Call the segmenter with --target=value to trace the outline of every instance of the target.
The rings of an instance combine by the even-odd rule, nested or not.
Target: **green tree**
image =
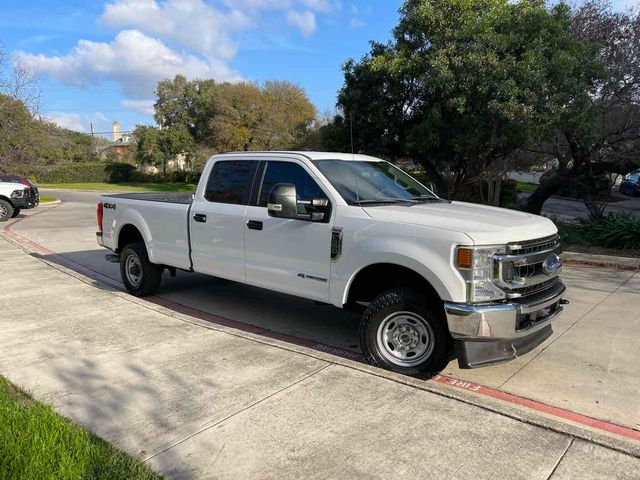
[[[135,141],[134,157],[138,166],[145,166],[162,167],[164,163],[164,155],[160,147],[160,130],[150,126],[138,125],[134,130],[132,135]]]
[[[268,81],[261,87],[254,83],[245,82],[233,83],[218,83],[209,79],[188,80],[179,74],[174,79],[159,82],[156,92],[155,115],[156,122],[164,129],[181,127],[187,130],[196,144],[217,151],[271,149],[288,149],[304,143],[304,139],[310,132],[316,117],[315,108],[302,88],[290,82]]]
[[[290,148],[294,145],[299,145],[309,133],[316,116],[316,110],[303,89],[299,86],[290,82],[280,81],[266,81],[261,92],[259,107],[259,121],[256,127],[254,143],[257,148],[267,150],[280,150]]]
[[[526,210],[539,214],[545,201],[560,189],[567,188],[583,195],[585,204],[594,216],[602,215],[604,205],[596,200],[602,193],[603,180],[606,174],[615,173],[625,174],[640,167],[640,55],[640,10],[619,12],[613,10],[611,4],[604,0],[590,0],[572,7],[571,16],[571,31],[575,39],[597,53],[597,59],[604,72],[595,82],[597,94],[581,96],[566,104],[562,110],[554,135],[544,142],[532,146],[530,150],[556,160],[558,165],[544,180],[527,201]]]
[[[473,192],[472,184],[484,178],[494,162],[505,159],[520,147],[548,135],[558,123],[568,102],[581,102],[592,93],[598,72],[595,52],[571,35],[569,8],[561,3],[548,10],[542,0],[524,0],[514,3],[504,0],[406,0],[400,11],[400,20],[388,45],[373,43],[369,54],[358,62],[350,60],[344,66],[345,81],[337,99],[344,116],[337,119],[329,138],[351,138],[334,131],[340,126],[353,132],[353,149],[394,157],[410,158],[419,162],[439,189],[454,198],[463,198]]]

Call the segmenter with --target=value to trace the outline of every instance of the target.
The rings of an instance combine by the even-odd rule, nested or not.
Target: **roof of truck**
[[[290,154],[303,156],[313,161],[316,160],[322,160],[326,159],[337,160],[360,161],[381,161],[381,159],[367,155],[346,153],[332,152],[302,151],[240,151],[236,152],[229,152],[220,155],[235,154],[253,155],[258,154]]]

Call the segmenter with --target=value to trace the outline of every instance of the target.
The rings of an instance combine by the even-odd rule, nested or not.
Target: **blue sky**
[[[41,114],[67,128],[88,131],[90,121],[97,131],[109,131],[113,120],[120,120],[123,130],[129,130],[139,123],[152,123],[151,108],[154,96],[153,89],[158,80],[182,73],[191,78],[259,81],[281,79],[295,82],[303,86],[320,113],[334,108],[336,93],[342,83],[341,65],[348,57],[358,58],[368,51],[370,40],[385,42],[397,20],[401,0],[107,0],[101,1],[61,0],[0,0],[0,41],[7,52],[11,53],[40,77],[43,96]],[[614,0],[616,9],[636,3],[632,0]]]
[[[368,40],[386,41],[398,18],[399,0],[156,0],[60,1],[40,0],[24,1],[0,0],[0,41],[6,51],[15,55],[39,76],[43,95],[41,110],[43,115],[66,127],[87,131],[91,121],[98,132],[110,130],[112,120],[119,120],[124,131],[140,123],[153,123],[152,116],[148,114],[154,96],[153,87],[159,79],[181,72],[191,77],[257,81],[280,78],[302,85],[320,112],[334,108],[336,93],[342,82],[341,64],[349,57],[358,58],[369,50]]]

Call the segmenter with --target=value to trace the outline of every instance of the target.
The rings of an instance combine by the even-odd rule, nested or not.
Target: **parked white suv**
[[[137,194],[103,195],[98,206],[98,243],[116,252],[124,284],[129,292],[139,296],[152,294],[158,289],[163,269],[199,272],[363,312],[360,331],[362,349],[370,363],[409,375],[439,372],[455,352],[461,367],[476,367],[510,360],[527,352],[552,335],[551,320],[561,312],[565,288],[559,277],[561,270],[557,229],[551,221],[539,216],[498,208],[440,199],[418,181],[386,161],[364,155],[312,152],[245,152],[216,155],[208,160],[195,194]]]

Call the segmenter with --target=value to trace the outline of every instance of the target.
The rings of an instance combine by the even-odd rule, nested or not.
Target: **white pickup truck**
[[[552,335],[551,320],[561,312],[565,287],[560,279],[559,243],[556,226],[546,218],[516,211],[440,199],[418,181],[386,161],[364,155],[312,152],[244,152],[215,155],[207,161],[195,194],[137,194],[103,195],[98,206],[98,243],[116,253],[106,256],[120,263],[122,280],[129,293],[138,296],[153,294],[159,287],[163,270],[194,271],[362,312],[360,335],[362,350],[370,363],[405,374],[418,375],[440,371],[455,354],[461,367],[471,368],[507,361],[527,352]]]

